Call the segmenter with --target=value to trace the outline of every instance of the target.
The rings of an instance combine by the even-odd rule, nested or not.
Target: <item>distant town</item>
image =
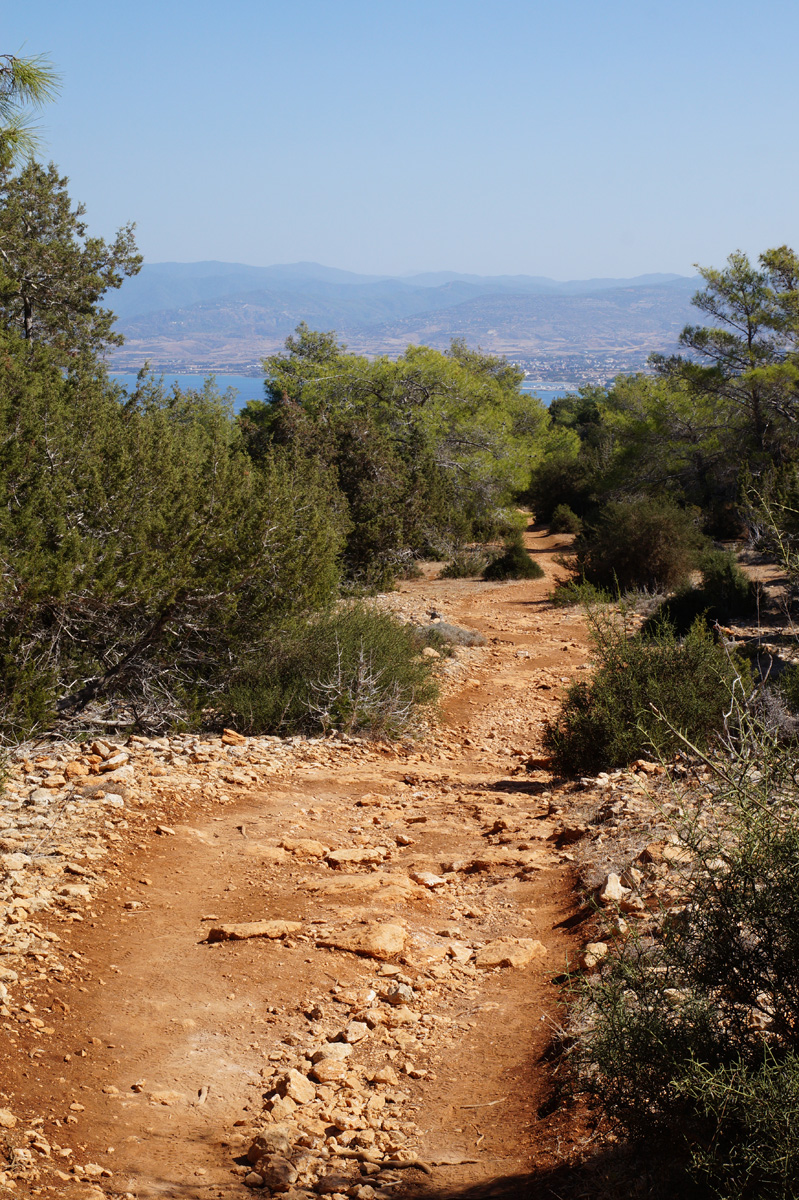
[[[127,280],[114,302],[125,344],[112,352],[113,369],[132,373],[145,361],[164,374],[222,374],[261,377],[263,357],[280,352],[288,335],[302,322],[317,330],[332,330],[352,353],[372,358],[383,354],[395,360],[413,343],[446,352],[454,338],[520,365],[526,372],[526,391],[534,384],[545,390],[605,384],[621,373],[646,372],[652,351],[673,352],[683,327],[696,316],[691,303],[697,280],[677,277],[559,283],[531,278],[464,278],[431,287],[393,279],[329,281],[329,270],[314,263],[258,268],[232,264],[194,264],[145,264],[139,276]]]
[[[508,360],[525,371],[525,390],[534,391],[538,388],[546,390],[565,390],[586,385],[605,386],[620,374],[649,373],[648,352],[634,351],[610,356],[599,354],[573,354],[528,356],[508,355]],[[168,359],[150,360],[149,364],[152,371],[157,374],[205,375],[210,373],[255,378],[263,377],[262,361],[206,360],[189,361],[181,357],[173,360]],[[135,371],[135,367],[126,364],[124,369]],[[396,351],[388,356],[393,358],[399,356]]]
[[[606,385],[619,374],[650,373],[649,353],[636,351],[612,356],[597,354],[550,356],[513,357],[512,362],[525,370],[527,380],[548,389],[586,385]]]

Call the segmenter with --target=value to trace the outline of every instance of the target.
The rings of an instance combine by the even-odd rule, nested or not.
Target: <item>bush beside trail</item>
[[[297,620],[315,629],[342,594],[367,594],[415,571],[417,555],[433,544],[461,545],[475,531],[485,537],[509,530],[518,519],[510,505],[544,407],[520,394],[521,371],[455,343],[448,355],[414,346],[398,364],[347,356],[332,334],[315,334],[301,326],[284,355],[271,358],[271,405],[251,403],[239,417],[210,380],[201,391],[168,389],[143,372],[131,393],[111,383],[101,362],[88,351],[67,364],[49,345],[28,345],[17,333],[0,331],[0,488],[9,501],[0,508],[0,738],[16,740],[68,723],[71,730],[104,703],[129,725],[153,732],[180,725],[201,725],[226,704],[256,657],[267,662],[278,633]],[[393,666],[381,659],[384,636],[374,623],[364,653],[399,681],[408,651],[395,640]],[[375,729],[402,725],[373,706]],[[296,696],[307,692],[304,668],[297,658]],[[317,380],[311,394],[304,382],[309,363]],[[271,712],[262,694],[252,710]],[[361,701],[355,723],[365,728]],[[285,677],[275,692],[285,701]]]
[[[549,531],[553,534],[561,533],[572,534],[577,534],[582,531],[583,523],[579,516],[566,504],[561,503],[554,508],[549,523]]]
[[[756,589],[738,565],[734,555],[728,551],[710,550],[700,557],[701,582],[699,586],[690,586],[679,589],[675,595],[667,599],[648,620],[644,627],[645,633],[655,629],[663,621],[668,621],[679,635],[685,634],[696,619],[701,616],[708,622],[727,622],[752,615],[756,606]]]
[[[445,354],[424,346],[409,346],[398,359],[369,359],[348,352],[333,332],[315,333],[302,322],[285,342],[285,352],[265,359],[267,402],[249,402],[238,420],[254,462],[276,446],[289,447],[332,470],[349,519],[342,558],[346,576],[385,587],[401,573],[408,556],[436,555],[442,546],[499,539],[515,525],[514,501],[537,454],[540,431],[547,418],[541,401],[520,392],[524,373],[506,360],[474,351],[456,339]]]
[[[548,600],[555,607],[567,607],[579,605],[590,607],[602,604],[610,604],[614,599],[614,595],[609,591],[599,588],[583,579],[573,577],[558,583],[555,588],[549,595]]]
[[[546,727],[544,740],[556,770],[565,775],[588,774],[629,763],[644,754],[669,754],[682,745],[675,731],[680,730],[697,745],[708,746],[723,729],[730,691],[740,672],[723,647],[717,646],[703,622],[696,622],[682,642],[666,624],[650,637],[630,633],[623,620],[610,613],[594,612],[591,617],[592,637],[597,664],[591,681],[571,684],[557,718]]]
[[[479,550],[468,550],[457,553],[442,569],[440,573],[440,579],[451,579],[474,578],[481,576],[487,564],[488,560],[486,553]]]
[[[698,514],[681,507],[669,499],[639,496],[609,503],[602,509],[598,518],[577,537],[564,561],[575,575],[596,586],[622,592],[635,588],[664,589],[670,590],[685,585],[699,564],[701,552],[709,545],[698,525]]]
[[[245,453],[230,407],[210,384],[203,392],[169,392],[147,380],[125,398],[97,370],[65,376],[45,352],[18,354],[12,341],[0,365],[0,486],[15,503],[0,509],[0,635],[4,670],[0,684],[0,728],[13,739],[47,727],[60,717],[77,716],[95,701],[113,697],[149,730],[186,720],[225,687],[231,663],[265,637],[283,613],[310,611],[328,604],[336,595],[345,522],[330,475],[278,450],[256,468]]]
[[[434,657],[426,657],[421,651],[434,641],[430,633],[362,603],[345,605],[335,610],[284,623],[259,650],[239,663],[215,710],[216,723],[231,724],[242,733],[288,733],[336,730],[385,737],[396,737],[416,733],[438,695]]]
[[[483,579],[487,581],[498,581],[516,579],[539,579],[544,577],[544,572],[540,565],[531,558],[524,545],[522,531],[516,531],[506,539],[503,553],[491,560],[483,570]]]
[[[702,805],[695,792],[684,800],[678,832],[680,852],[691,868],[683,873],[679,904],[658,916],[656,937],[619,939],[600,972],[582,987],[578,1060],[581,1086],[594,1094],[650,1162],[659,1155],[684,1172],[680,1195],[715,1196],[723,1200],[771,1200],[799,1194],[799,1129],[795,1120],[799,1093],[799,999],[796,986],[796,963],[799,956],[799,808],[794,747],[783,744],[736,691],[727,700],[735,715],[736,734],[719,753],[704,759],[703,790],[712,792],[712,805]]]
[[[395,578],[412,574],[421,552],[504,535],[513,519],[513,504],[537,451],[537,435],[547,416],[542,401],[522,393],[523,370],[454,340],[447,353],[412,345],[396,362],[348,354],[333,333],[316,333],[303,324],[264,365],[266,402],[251,402],[238,417],[210,378],[201,392],[166,388],[143,371],[130,393],[109,380],[102,354],[122,341],[100,299],[141,266],[129,225],[111,246],[89,236],[53,165],[47,171],[33,163],[3,175],[4,273],[0,295],[0,738],[14,740],[70,723],[73,733],[96,706],[109,703],[126,723],[150,732],[207,721],[252,661],[274,647],[276,635],[294,621],[319,624],[342,594],[390,587]],[[381,660],[383,636],[374,622],[364,641],[364,660],[399,680],[404,666]],[[374,721],[386,730],[393,722],[378,704]],[[51,288],[59,272],[67,282]]]

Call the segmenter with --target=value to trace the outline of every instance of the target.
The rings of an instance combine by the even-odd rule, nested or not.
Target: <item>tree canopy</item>
[[[6,54],[0,56],[0,167],[7,169],[19,161],[33,156],[39,146],[38,131],[31,119],[32,113],[54,98],[59,90],[60,78],[47,56],[22,57]]]
[[[142,260],[136,249],[132,223],[121,228],[110,246],[101,238],[88,236],[83,204],[73,205],[67,190],[68,180],[51,164],[46,168],[32,160],[15,174],[8,169],[0,171],[0,321],[5,329],[17,331],[28,343],[45,342],[66,357],[88,352],[96,353],[124,339],[112,330],[114,314],[99,305],[106,290],[119,288],[125,277],[138,273]]]
[[[522,389],[523,373],[507,360],[454,341],[446,352],[412,344],[396,359],[355,355],[332,333],[299,325],[280,352],[264,360],[265,398],[236,414],[211,383],[199,392],[165,388],[145,373],[130,394],[110,382],[102,353],[119,339],[102,296],[140,268],[131,226],[122,227],[112,244],[92,237],[57,168],[30,163],[0,172],[0,728],[29,730],[114,695],[148,727],[233,713],[249,726],[280,721],[317,695],[312,678],[295,692],[291,678],[309,630],[333,629],[319,617],[346,591],[387,585],[422,556],[450,558],[468,542],[499,540],[517,525],[515,507],[525,490],[540,519],[566,504],[583,520],[582,566],[604,580],[640,577],[636,563],[619,564],[619,538],[629,559],[641,559],[640,542],[685,543],[692,564],[707,545],[701,533],[739,533],[754,475],[765,503],[794,507],[799,449],[799,262],[786,246],[764,253],[755,267],[735,253],[723,271],[704,270],[705,288],[695,299],[709,323],[685,328],[679,356],[654,359],[655,373],[619,377],[606,387],[587,386],[545,407]],[[294,647],[277,673],[270,670],[280,644]],[[664,581],[658,564],[646,581]]]
[[[699,268],[706,285],[692,301],[708,319],[705,323],[685,327],[679,340],[688,354],[667,359],[656,355],[652,361],[663,374],[686,381],[694,394],[718,397],[727,403],[731,414],[740,416],[756,451],[781,453],[786,441],[795,442],[794,428],[799,420],[799,261],[790,247],[782,246],[760,255],[756,266],[739,250],[729,256],[725,269]]]
[[[410,556],[436,550],[491,531],[524,483],[547,414],[540,401],[521,392],[523,373],[503,359],[470,350],[461,342],[454,342],[447,354],[422,346],[411,346],[395,361],[383,357],[373,360],[349,353],[332,332],[316,333],[303,324],[286,341],[286,352],[265,359],[267,402],[251,403],[242,411],[241,424],[255,458],[272,445],[291,446],[333,468],[352,523],[344,558],[354,574],[397,570]]]
[[[605,388],[590,387],[554,402],[550,408],[549,443],[533,473],[530,497],[544,517],[560,503],[567,503],[582,517],[597,515],[604,504],[637,494],[667,494],[681,503],[701,508],[707,530],[723,537],[739,533],[746,516],[748,479],[760,480],[761,491],[771,477],[791,468],[799,455],[799,260],[787,245],[763,252],[755,265],[740,250],[730,255],[724,269],[700,268],[705,286],[693,299],[705,320],[685,327],[680,336],[680,354],[651,356],[654,374],[620,376]]]

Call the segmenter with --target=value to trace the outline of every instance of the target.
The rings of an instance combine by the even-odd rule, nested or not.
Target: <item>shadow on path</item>
[[[678,1163],[656,1156],[631,1153],[629,1149],[611,1147],[593,1155],[578,1166],[562,1165],[524,1173],[497,1177],[479,1184],[460,1187],[457,1183],[429,1182],[410,1186],[400,1192],[397,1200],[701,1200],[707,1197],[693,1187]]]
[[[506,793],[518,793],[530,795],[537,795],[546,791],[551,791],[552,785],[552,780],[536,781],[511,778],[509,779],[502,779],[495,782],[477,785],[475,790],[480,791]]]

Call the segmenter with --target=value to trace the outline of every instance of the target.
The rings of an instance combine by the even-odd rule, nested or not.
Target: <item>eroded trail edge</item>
[[[564,684],[588,665],[585,632],[579,615],[548,606],[557,541],[528,533],[528,545],[547,571],[544,581],[497,584],[424,578],[380,600],[410,619],[429,621],[429,610],[486,638],[446,663],[443,722],[423,743],[402,747],[353,739],[193,738],[146,739],[32,749],[13,768],[0,819],[1,906],[0,997],[3,1036],[0,1119],[7,1152],[0,1166],[0,1195],[227,1197],[238,1194],[347,1195],[359,1200],[415,1193],[434,1195],[528,1174],[549,1155],[547,1122],[537,1114],[547,1097],[547,1071],[541,1060],[557,1018],[558,992],[551,979],[565,966],[571,939],[565,924],[574,907],[571,842],[575,834],[539,755],[541,729]]]

